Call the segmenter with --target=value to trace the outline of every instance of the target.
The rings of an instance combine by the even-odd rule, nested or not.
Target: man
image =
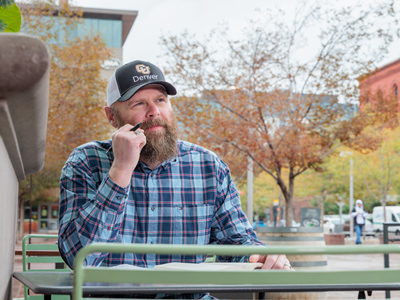
[[[63,168],[61,178],[59,248],[62,256],[69,266],[73,266],[74,257],[80,248],[93,242],[167,244],[218,244],[261,245],[241,208],[239,195],[226,164],[210,151],[199,146],[177,139],[177,123],[168,95],[176,95],[176,88],[165,80],[162,71],[156,66],[146,61],[134,61],[118,68],[108,82],[106,114],[111,125],[118,129],[112,135],[112,141],[94,141],[76,148],[72,153]],[[85,263],[92,266],[110,266],[126,264],[152,268],[156,265],[173,261],[199,263],[204,261],[205,257],[194,256],[167,257],[162,255],[120,254],[96,253],[88,257]],[[292,269],[284,255],[254,256],[249,261],[263,263],[265,269]],[[249,257],[218,257],[225,261],[247,261]],[[142,123],[140,129],[130,131],[137,123]]]

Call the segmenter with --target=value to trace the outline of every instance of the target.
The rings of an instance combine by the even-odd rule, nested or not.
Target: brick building
[[[399,94],[400,80],[400,58],[374,71],[367,75],[358,78],[359,82],[360,90],[360,106],[371,101],[374,97],[378,97],[387,99],[391,98],[397,102],[400,100]]]

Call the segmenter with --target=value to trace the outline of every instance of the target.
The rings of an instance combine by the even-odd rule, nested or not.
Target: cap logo
[[[142,65],[144,64],[140,64],[135,66],[137,71],[138,72],[144,74],[150,74],[150,67],[148,66]]]

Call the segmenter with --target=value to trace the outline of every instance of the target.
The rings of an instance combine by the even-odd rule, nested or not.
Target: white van
[[[384,219],[383,208],[382,206],[378,206],[373,208],[373,225],[374,231],[379,232],[383,232],[383,227]],[[386,206],[386,223],[400,223],[400,206]],[[388,229],[389,232],[394,232],[397,234],[395,235],[400,235],[400,226],[389,226]]]

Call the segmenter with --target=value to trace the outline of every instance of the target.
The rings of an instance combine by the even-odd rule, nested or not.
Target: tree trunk
[[[290,167],[289,176],[289,190],[287,194],[286,203],[286,210],[285,214],[286,220],[286,225],[287,227],[291,227],[292,226],[292,222],[294,218],[293,213],[293,203],[294,185],[294,181],[295,177],[293,175],[293,169],[294,168]]]
[[[285,200],[285,211],[286,227],[290,227],[292,226],[293,214],[293,201],[294,183],[293,168],[289,168],[289,188],[287,188],[287,187],[283,180],[281,175],[280,170],[277,170],[277,183],[279,186],[281,190]]]

